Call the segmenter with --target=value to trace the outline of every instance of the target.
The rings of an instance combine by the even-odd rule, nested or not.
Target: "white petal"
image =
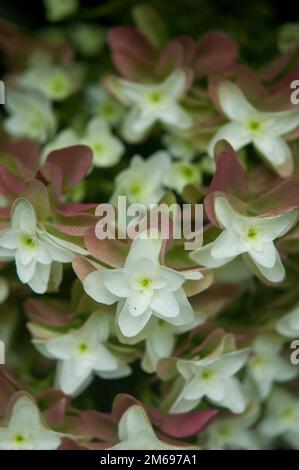
[[[234,413],[241,413],[245,410],[247,402],[242,392],[241,387],[237,379],[233,377],[223,381],[223,385],[225,386],[225,398],[220,402],[221,406],[225,407],[229,409]]]
[[[276,261],[278,254],[273,242],[263,243],[263,247],[261,251],[255,250],[252,247],[248,252],[248,253],[252,259],[253,259],[256,264],[261,265],[267,268],[272,268],[274,265]]]
[[[85,368],[85,370],[82,370],[80,376],[74,373],[74,360],[67,360],[58,363],[57,367],[56,376],[55,382],[58,387],[64,394],[69,395],[74,395],[87,380],[92,376],[92,372],[91,368]]]
[[[215,201],[215,213],[218,221],[221,225],[227,229],[231,229],[232,225],[236,218],[242,220],[242,218],[231,206],[227,200],[227,199],[222,196],[218,196]]]
[[[18,251],[17,251],[15,256],[16,268],[19,279],[24,283],[28,283],[33,277],[35,275],[36,267],[37,265],[35,260],[32,260],[29,264],[25,265],[21,262],[20,255]]]
[[[214,155],[214,148],[217,142],[224,140],[228,141],[235,151],[237,151],[245,146],[250,143],[252,139],[248,129],[241,124],[237,122],[231,122],[222,126],[216,133],[211,140],[208,145],[208,152],[211,157],[215,156]]]
[[[117,319],[119,327],[123,335],[127,337],[133,337],[139,334],[143,329],[149,320],[152,314],[152,311],[149,307],[143,314],[136,317],[131,315],[129,310],[128,301],[120,308],[120,312]]]
[[[18,199],[14,207],[11,224],[13,230],[20,230],[30,234],[34,234],[36,227],[36,219],[35,212],[32,205],[24,199]]]
[[[66,335],[61,335],[56,338],[51,339],[47,341],[45,345],[46,349],[54,358],[59,359],[71,359],[74,348],[75,340],[73,334],[64,334]]]
[[[290,230],[296,221],[298,214],[298,209],[293,209],[295,210],[288,211],[282,214],[275,216],[271,217],[267,217],[258,219],[258,226],[262,228],[265,233],[270,236],[272,240],[278,237],[282,236]]]
[[[218,92],[218,97],[220,105],[225,114],[232,120],[237,122],[246,123],[248,119],[258,114],[258,111],[250,104],[245,96],[238,86],[233,83],[228,81],[224,81],[219,85]]]
[[[126,271],[135,270],[135,263],[140,259],[144,259],[148,258],[154,265],[157,265],[158,258],[159,254],[158,247],[152,240],[148,239],[137,238],[133,241],[128,255],[125,264],[124,268]]]
[[[212,256],[211,252],[215,244],[219,237],[214,241],[190,253],[190,258],[200,265],[205,266],[211,268],[217,268],[222,266],[230,262],[234,257],[235,256],[231,256],[223,258],[216,258]]]
[[[292,162],[292,154],[291,150],[289,146],[281,137],[270,134],[264,134],[258,138],[254,138],[253,142],[257,149],[263,154],[265,158],[271,165],[275,167],[279,167],[288,163]]]
[[[145,432],[155,436],[151,425],[148,419],[143,410],[140,406],[134,405],[129,408],[123,415],[120,420],[118,428],[119,436],[120,441],[133,440],[140,434]]]
[[[267,120],[266,124],[266,128],[270,130],[271,134],[276,135],[283,135],[288,133],[296,129],[299,125],[299,114],[297,110],[293,111],[289,111],[266,113],[262,113]]]
[[[177,301],[175,297],[172,293],[162,290],[158,290],[160,291],[155,291],[151,299],[150,306],[154,312],[159,313],[160,317],[169,318],[175,317],[179,315],[179,306]]]
[[[242,240],[240,236],[236,231],[232,230],[225,230],[215,241],[213,246],[211,252],[212,257],[216,258],[220,258],[235,257],[242,253],[247,251],[247,246]]]
[[[175,70],[172,74],[167,77],[161,85],[161,88],[164,89],[167,94],[172,96],[173,98],[178,99],[182,97],[184,93],[186,85],[186,75],[183,70]]]
[[[217,371],[222,377],[229,377],[237,373],[245,364],[248,358],[249,351],[246,349],[242,349],[244,350],[235,351],[224,355],[218,360],[213,365],[213,369]]]
[[[285,270],[280,258],[280,257],[277,251],[277,253],[276,260],[274,265],[273,266],[273,267],[268,268],[260,264],[259,264],[254,260],[256,266],[263,276],[267,279],[272,282],[278,282],[282,281],[285,275]]]
[[[180,130],[186,130],[190,128],[192,124],[192,119],[190,115],[180,106],[174,103],[169,105],[168,105],[166,109],[162,112],[161,112],[159,116],[159,120],[165,124]]]
[[[130,275],[126,274],[123,269],[117,269],[115,270],[111,270],[107,271],[104,280],[104,284],[107,289],[113,294],[119,297],[128,297],[131,292],[131,288],[129,282]]]
[[[106,288],[104,284],[105,276],[106,275],[105,271],[94,271],[87,275],[83,282],[83,286],[86,293],[97,302],[109,305],[111,305],[120,299],[114,295]]]
[[[149,296],[145,296],[142,292],[138,291],[132,290],[129,296],[127,301],[130,314],[131,315],[135,317],[142,315],[148,308],[151,302],[151,297]]]

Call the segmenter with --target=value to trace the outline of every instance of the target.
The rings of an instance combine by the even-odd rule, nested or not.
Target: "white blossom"
[[[298,210],[296,209],[288,211],[280,215],[263,217],[249,217],[241,215],[234,209],[230,205],[226,199],[222,196],[218,196],[215,201],[215,212],[218,221],[224,229],[220,235],[212,242],[192,252],[190,256],[193,260],[202,265],[212,268],[217,268],[230,262],[236,257],[240,255],[248,255],[251,261],[265,278],[272,282],[279,282],[285,277],[285,270],[273,241],[277,238],[285,234],[294,224],[297,218]]]

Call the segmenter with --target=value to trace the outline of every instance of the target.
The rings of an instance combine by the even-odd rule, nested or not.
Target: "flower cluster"
[[[168,37],[161,18],[152,8],[140,5],[134,15],[136,26],[114,26],[106,31],[95,23],[82,22],[86,12],[78,0],[63,2],[44,0],[46,16],[56,27],[42,32],[42,38],[0,21],[0,44],[7,60],[6,99],[1,119],[0,166],[0,339],[5,345],[6,364],[0,366],[0,450],[111,449],[273,449],[278,446],[299,449],[299,370],[292,340],[299,338],[299,301],[297,285],[299,249],[299,106],[290,102],[290,84],[298,70],[299,40],[283,41],[282,55],[257,72],[242,64],[242,53],[236,41],[223,32],[210,32],[196,39],[188,36]],[[188,251],[185,238],[177,239],[171,229],[166,239],[160,226],[151,227],[132,237],[98,237],[96,228],[101,219],[96,209],[101,202],[116,207],[119,196],[125,196],[127,205],[146,207],[145,219],[151,214],[152,204],[203,206],[202,242]]]

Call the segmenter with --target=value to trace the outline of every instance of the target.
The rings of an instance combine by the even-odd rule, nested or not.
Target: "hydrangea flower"
[[[213,155],[214,146],[220,140],[224,139],[228,141],[235,150],[239,150],[251,142],[263,156],[269,164],[284,176],[291,174],[293,167],[291,150],[284,138],[284,136],[299,126],[299,114],[298,110],[285,111],[279,112],[263,112],[256,109],[247,99],[237,85],[231,82],[225,81],[220,83],[218,90],[218,97],[220,105],[223,111],[230,120],[230,122],[221,127],[212,139],[209,145],[209,154]]]
[[[191,137],[185,137],[179,134],[167,134],[163,136],[162,141],[165,146],[169,152],[174,158],[187,161],[191,161],[195,156],[198,152],[198,151],[193,142]]]
[[[177,336],[191,330],[204,321],[205,317],[204,315],[197,312],[195,318],[191,323],[184,326],[176,326],[171,324],[164,320],[156,318],[151,322],[150,327],[146,333],[145,344],[145,353],[141,365],[144,370],[151,373],[155,371],[158,361],[163,358],[170,357],[174,348]]]
[[[41,143],[45,142],[47,138],[54,134],[56,126],[56,119],[50,102],[42,93],[33,90],[11,89],[7,93],[7,98],[5,106],[9,115],[4,122],[4,129],[12,136],[18,138],[24,137],[36,140]]]
[[[261,335],[256,338],[253,343],[251,348],[254,354],[248,361],[247,370],[249,384],[254,387],[254,391],[257,390],[261,399],[265,399],[270,394],[272,387],[275,382],[287,382],[295,378],[298,373],[297,368],[281,357],[280,353],[282,348],[282,343],[278,338],[267,335]],[[257,396],[255,392],[253,396]]]
[[[267,406],[267,413],[259,428],[262,435],[269,439],[272,439],[280,437],[292,448],[299,449],[299,400],[293,395],[282,389],[276,389],[270,397]]]
[[[217,268],[228,263],[238,256],[247,254],[252,262],[260,273],[267,279],[272,282],[279,282],[285,277],[285,270],[278,253],[273,242],[276,238],[280,237],[290,230],[297,218],[298,214],[298,209],[290,210],[280,215],[263,217],[251,217],[243,216],[233,209],[225,197],[217,196],[215,202],[215,213],[218,221],[224,229],[222,233],[212,242],[192,252],[190,256],[193,260],[202,265],[212,268]]]
[[[58,360],[58,363],[55,382],[58,388],[67,395],[72,395],[77,394],[86,388],[92,380],[94,374],[107,379],[125,377],[131,373],[130,367],[116,355],[107,343],[110,334],[109,327],[109,318],[104,314],[99,314],[95,313],[78,329],[72,330],[67,333],[56,336],[47,340],[40,340],[34,339],[33,342],[40,352],[46,356]]]
[[[19,278],[24,284],[28,284],[34,292],[41,294],[46,292],[52,271],[55,267],[55,263],[66,263],[71,262],[75,254],[88,254],[85,250],[74,244],[61,239],[48,232],[41,226],[39,226],[33,206],[29,202],[24,199],[18,199],[13,206],[11,220],[11,227],[0,232],[0,258],[3,260],[15,259],[17,273]]]
[[[120,442],[109,449],[110,450],[151,450],[186,449],[189,447],[180,447],[169,444],[160,440],[156,436],[149,420],[142,408],[140,406],[134,405],[127,409],[121,418],[118,428],[118,433]]]
[[[170,167],[166,173],[164,179],[164,183],[166,187],[173,189],[180,194],[183,190],[184,187],[188,184],[201,184],[201,171],[199,165],[194,164],[187,162],[181,162],[176,162],[172,163]]]
[[[20,77],[18,81],[19,85],[25,88],[37,90],[44,94],[48,99],[55,101],[61,101],[67,98],[77,89],[80,84],[82,76],[82,68],[77,65],[73,65],[68,68],[53,64],[50,62],[43,59],[32,64]]]
[[[159,122],[172,129],[181,130],[186,130],[190,128],[192,124],[192,119],[188,113],[179,102],[184,95],[187,77],[182,70],[177,70],[160,83],[143,84],[131,82],[120,78],[114,78],[109,85],[114,93],[124,105],[130,107],[130,111],[126,116],[124,120],[122,130],[124,138],[130,142],[137,142],[142,140],[155,123]]]
[[[158,203],[165,193],[165,189],[163,187],[163,180],[166,172],[170,166],[170,158],[168,153],[164,151],[159,151],[150,156],[147,160],[142,159],[139,155],[134,156],[131,161],[129,167],[118,174],[115,180],[115,190],[111,200],[112,203],[117,201],[117,196],[122,195],[126,196],[129,204],[140,203],[148,207],[152,204]]]
[[[204,433],[204,447],[210,450],[258,450],[262,448],[262,441],[255,430],[251,429],[257,418],[257,413],[252,411],[248,413],[246,411],[244,414],[215,420],[208,426]]]
[[[276,329],[278,333],[284,336],[292,338],[298,338],[299,336],[299,307],[295,307],[293,310],[279,320],[276,325]]]
[[[86,293],[97,302],[110,305],[117,303],[117,323],[122,334],[127,337],[133,337],[139,334],[147,324],[153,315],[174,325],[180,326],[190,323],[193,318],[193,310],[182,287],[186,279],[186,274],[160,265],[158,257],[159,257],[160,244],[144,238],[138,238],[133,241],[123,268],[111,270],[96,270],[86,276],[83,285]],[[198,278],[202,277],[201,273],[197,273]]]
[[[93,152],[93,164],[97,167],[107,167],[112,166],[118,163],[125,149],[123,144],[120,139],[119,139],[112,134],[107,124],[98,118],[94,118],[88,125],[85,136],[81,141],[81,143],[90,147]]]
[[[98,85],[93,85],[88,88],[86,95],[86,99],[88,108],[94,116],[99,118],[109,124],[114,125],[118,124],[123,114],[124,109],[118,101],[111,96],[102,88]]]
[[[47,428],[43,422],[39,410],[30,398],[23,395],[22,397],[18,398],[13,407],[11,416],[6,426],[0,428],[0,450],[54,450],[60,447],[62,435]]]
[[[184,381],[183,389],[182,390],[171,408],[171,412],[178,413],[182,413],[194,409],[201,401],[205,397],[210,401],[218,406],[227,408],[234,413],[242,413],[245,409],[247,402],[239,382],[234,376],[246,363],[248,356],[248,350],[242,350],[224,354],[219,357],[214,357],[195,360],[189,360],[179,359],[177,362],[177,369]]]

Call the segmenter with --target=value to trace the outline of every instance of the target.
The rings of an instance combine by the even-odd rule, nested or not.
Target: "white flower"
[[[185,383],[181,392],[172,407],[170,412],[179,413],[188,411],[196,407],[201,401],[205,397],[214,404],[227,408],[234,413],[242,413],[246,405],[246,400],[239,382],[234,376],[246,363],[248,355],[248,350],[241,350],[224,354],[217,358],[208,358],[197,360],[178,360],[177,364],[177,368]]]
[[[118,378],[127,376],[131,373],[131,369],[110,350],[107,344],[109,333],[109,320],[107,316],[94,313],[80,329],[74,330],[69,332],[47,340],[33,340],[33,342],[40,352],[49,358],[58,359],[58,363],[55,383],[60,390],[67,395],[72,395],[77,394],[87,387],[95,374],[102,378]]]
[[[273,167],[283,175],[287,175],[291,173],[293,168],[292,153],[290,148],[282,136],[287,134],[299,126],[299,110],[278,112],[262,112],[253,107],[247,100],[240,89],[234,84],[225,80],[219,85],[218,92],[218,97],[220,105],[223,111],[230,120],[230,122],[221,127],[212,139],[209,145],[209,154],[213,155],[214,146],[219,140],[224,139],[228,141],[236,151],[250,143],[252,143],[256,148]]]
[[[17,400],[13,407],[12,414],[7,426],[3,427],[0,427],[0,450],[55,450],[61,445],[61,435],[47,428],[43,423],[38,409],[31,399],[28,397],[23,396]]]
[[[171,134],[167,134],[163,137],[162,141],[171,155],[175,158],[185,160],[190,162],[198,152],[197,148],[194,145],[191,138],[184,137],[178,134],[175,135]]]
[[[291,447],[298,450],[299,448],[299,399],[282,389],[278,389],[273,392],[269,400],[266,416],[260,426],[260,431],[265,437],[270,438],[282,437]]]
[[[166,173],[164,179],[164,183],[166,187],[173,189],[179,193],[181,193],[185,185],[194,183],[201,184],[201,173],[200,168],[198,165],[187,162],[173,162]]]
[[[79,6],[79,0],[63,0],[65,1],[57,0],[44,0],[44,4],[46,9],[47,18],[51,21],[55,22],[56,21],[60,21],[76,12]]]
[[[165,193],[163,186],[163,179],[166,172],[170,165],[170,157],[168,153],[164,151],[158,151],[145,161],[138,155],[133,157],[128,168],[118,174],[115,181],[116,187],[115,191],[112,197],[112,202],[116,200],[118,195],[123,195],[127,197],[129,204],[138,203],[143,204],[148,207],[152,204],[158,203]]]
[[[291,210],[280,215],[264,217],[247,217],[240,214],[234,209],[230,205],[226,199],[222,196],[218,196],[215,201],[215,210],[216,216],[219,222],[224,228],[223,232],[212,242],[192,252],[190,256],[193,260],[202,265],[212,268],[217,268],[226,264],[233,260],[237,256],[247,254],[258,270],[265,278],[272,282],[279,282],[285,277],[285,270],[278,253],[273,242],[277,238],[285,234],[293,225],[297,219],[298,209]]]
[[[110,129],[106,123],[98,118],[94,118],[88,125],[85,137],[81,141],[81,143],[90,147],[93,152],[93,165],[99,167],[109,167],[118,163],[125,149],[123,143],[111,133]]]
[[[144,370],[150,373],[155,372],[157,363],[161,359],[171,356],[174,348],[177,336],[191,330],[203,322],[205,318],[204,314],[196,313],[194,320],[189,324],[182,326],[177,326],[170,324],[164,320],[156,318],[153,319],[149,329],[146,333],[145,344],[145,351],[141,365]]]
[[[117,322],[122,334],[127,337],[134,337],[140,333],[153,315],[175,325],[185,325],[193,320],[193,310],[182,287],[186,278],[185,274],[160,265],[158,259],[160,250],[152,240],[138,238],[133,241],[124,266],[122,269],[94,271],[85,278],[83,285],[87,294],[99,303],[112,305],[118,301],[117,314]]]
[[[121,442],[113,446],[108,450],[156,450],[179,449],[188,449],[188,447],[180,447],[168,444],[157,438],[149,420],[144,411],[140,406],[134,405],[129,408],[123,415],[119,423],[118,430],[119,439]]]
[[[234,417],[222,419],[216,419],[210,424],[204,432],[204,447],[210,450],[257,450],[261,448],[261,440],[254,430],[250,429],[256,420],[258,415],[255,411],[248,414],[246,411],[243,415],[238,415]]]
[[[191,117],[183,108],[179,101],[184,96],[186,83],[186,76],[184,72],[180,70],[176,70],[161,83],[155,84],[140,84],[121,79],[116,78],[112,86],[114,92],[123,104],[131,108],[129,112],[124,119],[122,131],[125,139],[131,142],[136,142],[141,140],[152,127],[155,123],[159,122],[170,128],[180,130],[186,130],[191,127],[192,123]]]
[[[37,91],[21,89],[10,89],[7,93],[7,98],[5,106],[10,116],[6,118],[4,122],[4,129],[12,136],[18,138],[24,137],[43,142],[55,132],[56,124],[56,119],[50,102],[44,95]]]
[[[87,91],[86,98],[88,109],[91,109],[92,113],[97,117],[111,125],[116,125],[120,120],[124,112],[124,107],[112,97],[102,88],[97,84],[89,87]]]
[[[284,316],[277,322],[276,327],[277,332],[284,336],[292,338],[299,338],[299,306],[296,306],[291,312]]]
[[[76,64],[68,69],[62,67],[58,65],[54,65],[43,58],[41,60],[35,62],[19,77],[18,82],[22,87],[30,89],[38,90],[51,100],[56,101],[62,101],[68,97],[77,89],[80,84],[82,75],[82,68]]]
[[[282,348],[282,343],[278,338],[267,335],[261,335],[256,338],[252,345],[251,349],[255,354],[249,359],[247,367],[248,379],[257,390],[261,399],[265,399],[270,394],[272,387],[275,382],[286,382],[292,380],[298,373],[297,368],[281,357],[280,352]]]
[[[11,224],[10,228],[0,232],[0,260],[6,260],[15,259],[16,266],[18,277],[24,284],[28,284],[33,291],[41,294],[46,292],[51,274],[52,263],[57,262],[62,263],[71,262],[75,253],[84,254],[88,253],[76,245],[61,239],[49,233],[42,227],[38,226],[34,209],[30,203],[24,199],[18,199],[15,203],[12,212]]]

